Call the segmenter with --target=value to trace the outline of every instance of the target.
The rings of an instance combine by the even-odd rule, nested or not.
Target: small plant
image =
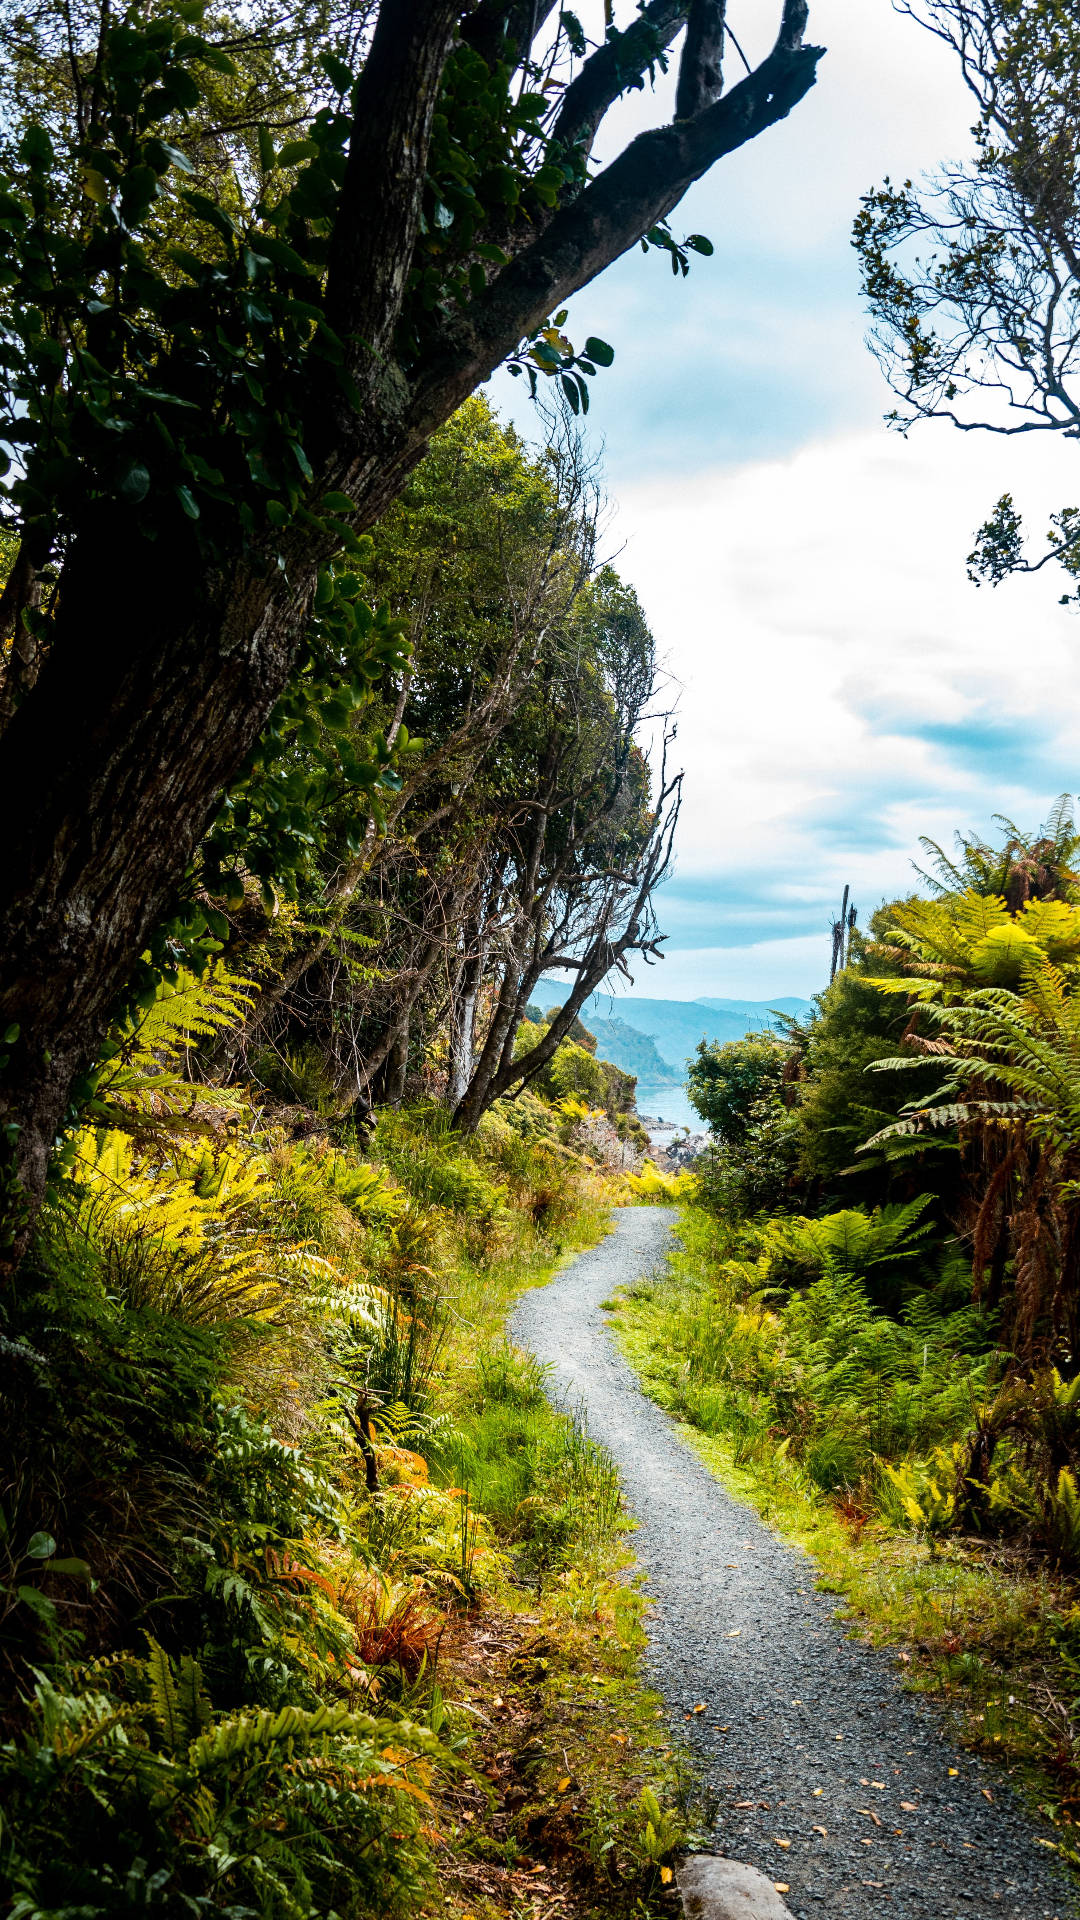
[[[646,1157],[640,1173],[625,1175],[625,1185],[629,1198],[638,1204],[651,1205],[676,1205],[692,1202],[697,1195],[698,1183],[693,1173],[685,1169],[673,1174],[661,1171],[650,1158]]]

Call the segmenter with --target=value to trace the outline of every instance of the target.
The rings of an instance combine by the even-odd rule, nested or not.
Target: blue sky
[[[608,546],[641,595],[669,672],[682,689],[678,751],[687,776],[676,873],[660,899],[669,957],[635,982],[638,994],[764,998],[817,991],[828,965],[830,917],[848,880],[865,919],[882,898],[910,889],[920,833],[948,841],[957,826],[988,831],[995,810],[1035,826],[1057,793],[1078,784],[1080,622],[1055,603],[1061,586],[1047,574],[990,592],[965,581],[972,532],[1006,488],[1040,531],[1052,509],[1080,498],[1080,460],[1062,444],[924,428],[903,440],[882,424],[890,398],[866,344],[850,230],[860,194],[889,174],[902,179],[968,148],[969,102],[946,50],[883,0],[811,0],[811,38],[829,48],[815,90],[787,121],[713,171],[672,216],[676,230],[707,232],[717,251],[677,282],[661,256],[632,253],[574,301],[568,330],[605,336],[616,348],[615,366],[595,380],[590,435],[603,441],[613,509]],[[779,0],[733,0],[731,18],[742,42],[765,44]],[[625,104],[620,133],[642,124],[659,106],[646,95]],[[516,389],[501,375],[492,392],[529,429]]]

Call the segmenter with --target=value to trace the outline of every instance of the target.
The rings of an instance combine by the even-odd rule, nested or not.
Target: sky
[[[663,964],[638,970],[631,992],[668,998],[809,996],[827,979],[831,922],[848,882],[864,923],[882,900],[913,889],[921,834],[950,845],[956,828],[990,833],[995,811],[1036,827],[1060,792],[1080,786],[1080,618],[1056,603],[1062,587],[1051,571],[995,589],[970,585],[964,570],[974,531],[1006,489],[1039,534],[1052,510],[1080,498],[1078,454],[1051,435],[1013,439],[924,425],[903,439],[883,423],[892,399],[868,347],[850,231],[860,195],[889,175],[902,180],[970,150],[971,103],[948,51],[886,0],[810,0],[810,39],[828,49],[814,90],[787,120],[712,170],[671,217],[675,232],[705,232],[716,250],[676,281],[663,255],[633,251],[573,300],[567,332],[607,338],[617,358],[594,382],[588,435],[603,448],[612,507],[607,549],[640,596],[681,703],[677,751],[686,776],[675,871],[657,901],[668,940]],[[780,0],[732,0],[729,17],[750,54],[764,51]],[[671,107],[646,93],[624,104],[608,146]],[[535,432],[517,386],[503,373],[491,384],[494,402]]]

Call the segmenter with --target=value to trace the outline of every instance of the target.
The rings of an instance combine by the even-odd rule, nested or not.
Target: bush
[[[88,1675],[77,1694],[39,1678],[27,1728],[0,1751],[0,1839],[13,1920],[47,1912],[53,1920],[99,1920],[152,1910],[165,1920],[212,1912],[285,1920],[342,1912],[393,1913],[424,1890],[425,1860],[416,1797],[430,1773],[422,1755],[439,1751],[435,1739],[421,1731],[334,1705],[216,1716],[191,1658],[173,1664],[152,1639],[145,1657]]]
[[[698,1182],[695,1174],[685,1169],[673,1174],[661,1171],[650,1158],[646,1158],[639,1174],[626,1174],[625,1183],[628,1199],[640,1205],[673,1205],[689,1202],[696,1198],[698,1191]]]

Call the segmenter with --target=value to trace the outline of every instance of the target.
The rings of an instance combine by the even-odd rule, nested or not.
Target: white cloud
[[[717,898],[790,900],[794,931],[806,928],[800,901],[820,902],[822,921],[848,879],[865,910],[910,881],[919,833],[948,841],[955,826],[986,828],[995,809],[1035,825],[1052,796],[1080,772],[1080,621],[1055,603],[1061,584],[1049,574],[980,590],[966,580],[964,562],[974,527],[1007,486],[1041,533],[1050,510],[1075,494],[1076,452],[1061,443],[966,437],[936,426],[901,440],[881,428],[808,447],[789,459],[623,489],[616,530],[628,542],[619,565],[637,587],[671,668],[684,686],[678,748],[687,773],[678,867],[700,907],[702,884],[714,883]],[[697,981],[692,992],[742,993],[734,970],[765,963],[763,949],[725,950],[722,923],[713,934],[728,960],[700,952],[701,967],[727,966],[723,983]],[[820,969],[769,980],[767,992],[799,992],[821,982]],[[769,944],[778,962],[804,969],[811,951],[797,939]],[[665,994],[690,963],[664,967]]]

